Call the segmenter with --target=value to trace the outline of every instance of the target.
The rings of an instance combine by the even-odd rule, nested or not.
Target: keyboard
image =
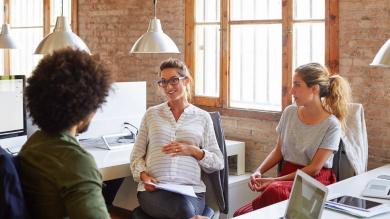
[[[6,151],[11,154],[14,155],[18,154],[22,147],[23,146],[10,146],[4,149],[6,150]]]
[[[86,147],[93,147],[106,148],[107,150],[107,147],[103,139],[101,138],[90,138],[88,139],[80,139],[79,141],[81,146]]]

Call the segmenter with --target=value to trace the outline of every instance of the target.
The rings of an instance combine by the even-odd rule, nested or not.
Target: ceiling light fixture
[[[4,16],[6,17],[6,23],[2,25],[0,36],[0,48],[5,49],[16,49],[17,47],[17,45],[11,36],[8,23],[6,24],[8,20],[7,7],[9,5],[5,4],[3,8],[4,12]]]
[[[390,67],[390,40],[389,38],[386,42],[380,49],[376,55],[374,59],[370,65],[372,66],[385,67]]]
[[[49,54],[56,50],[69,47],[90,53],[90,51],[86,44],[77,35],[72,32],[71,27],[66,18],[63,14],[63,0],[62,0],[61,5],[61,16],[58,16],[56,22],[53,32],[46,36],[39,44],[35,51],[35,54]]]
[[[135,43],[131,49],[129,53],[180,53],[176,45],[172,39],[167,35],[163,32],[160,20],[156,16],[156,10],[157,0],[153,0],[154,10],[154,18],[150,19],[149,26],[147,32],[142,35]]]
[[[3,24],[1,29],[0,40],[0,48],[5,49],[16,49],[17,47],[16,43],[15,42],[11,36],[10,33],[9,29],[9,25],[7,24]]]

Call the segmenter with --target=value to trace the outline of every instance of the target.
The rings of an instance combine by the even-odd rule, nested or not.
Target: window
[[[300,65],[310,62],[317,62],[328,65],[333,73],[338,71],[337,19],[338,1],[334,0],[195,0],[186,0],[186,62],[194,76],[195,86],[194,103],[200,105],[239,111],[256,111],[279,112],[291,102],[291,96],[287,93],[291,87],[291,82],[294,69]]]
[[[12,36],[18,45],[18,49],[10,50],[2,50],[0,54],[0,74],[6,74],[4,75],[15,74],[13,75],[21,74],[29,76],[39,61],[42,57],[42,55],[35,55],[34,52],[40,41],[53,30],[57,16],[61,16],[62,1],[56,0],[5,0],[1,2],[7,9],[7,14],[3,15],[3,11],[0,19],[5,23],[9,23],[12,35]],[[77,2],[74,0],[63,0],[63,12],[69,21],[75,19],[75,13],[72,14],[72,5],[77,6]],[[73,30],[77,30],[73,24]]]

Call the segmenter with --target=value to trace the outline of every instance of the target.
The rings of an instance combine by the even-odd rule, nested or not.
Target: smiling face
[[[186,86],[187,86],[189,82],[188,78],[183,77],[179,75],[178,70],[177,68],[166,68],[161,71],[161,80],[163,80],[167,82],[176,82],[174,81],[178,79],[178,83],[177,84],[173,83],[168,83],[162,87],[166,96],[168,99],[168,101],[173,101],[181,99],[185,100],[186,98]]]
[[[299,73],[295,73],[293,77],[293,85],[291,90],[291,94],[293,95],[295,102],[298,106],[304,106],[313,101],[316,97],[317,95],[319,99],[318,91],[317,90],[318,85],[315,85],[311,87],[308,87],[306,83],[305,83]]]

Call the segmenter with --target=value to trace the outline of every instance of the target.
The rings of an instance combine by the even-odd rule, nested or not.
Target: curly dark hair
[[[101,63],[85,52],[68,48],[60,50],[54,52],[50,55],[45,56],[39,63],[32,75],[28,80],[28,85],[26,88],[27,107],[34,123],[38,125],[42,130],[50,134],[55,134],[65,130],[77,124],[101,106],[109,92],[112,83],[110,73]]]

